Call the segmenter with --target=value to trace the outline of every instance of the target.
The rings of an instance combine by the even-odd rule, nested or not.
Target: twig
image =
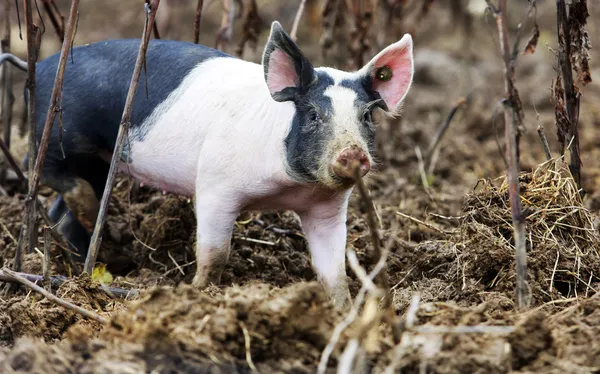
[[[357,186],[367,213],[367,219],[373,243],[373,251],[368,257],[370,264],[379,263],[383,257],[381,249],[381,240],[379,234],[374,205],[361,176],[359,164],[355,163],[354,168],[354,172],[355,182]],[[387,271],[384,267],[377,276],[376,282],[383,291],[382,307],[385,312],[385,319],[392,329],[392,334],[395,342],[398,343],[400,339],[400,332],[398,331],[394,322],[395,318],[395,313],[393,308],[389,282]]]
[[[561,98],[566,102],[566,110],[567,128],[565,132],[566,140],[559,127],[559,138],[560,139],[564,150],[565,140],[573,144],[569,147],[570,153],[569,167],[579,190],[582,195],[581,180],[580,176],[581,170],[581,162],[579,150],[579,136],[578,132],[579,110],[580,100],[579,93],[574,84],[571,63],[572,53],[571,26],[568,18],[565,1],[563,0],[557,0],[556,4],[557,8],[557,31],[559,45],[558,52],[558,58],[561,71],[562,79],[564,83],[564,94],[560,94]],[[557,117],[557,124],[559,123]]]
[[[306,2],[306,0],[300,0],[300,2],[294,21],[290,34],[291,39],[295,42],[297,41],[297,32],[299,24],[300,21],[303,14]]]
[[[257,369],[252,360],[250,346],[251,342],[249,333],[244,323],[240,322],[239,324],[244,336],[246,355],[246,360],[248,364],[248,365],[252,371],[260,374]]]
[[[0,148],[2,151],[5,157],[21,182],[25,182],[26,178],[16,161],[10,152],[10,151],[6,143],[0,139]],[[4,64],[7,65],[9,64]]]
[[[195,44],[199,44],[200,27],[204,0],[198,0],[197,4],[196,11],[194,26],[194,42]]]
[[[103,286],[102,290],[111,297],[114,298],[126,299],[129,298],[137,298],[140,294],[138,290],[132,289],[130,290],[121,288],[111,287],[107,287]],[[30,282],[39,283],[43,284],[43,276],[18,272],[17,275],[30,281]],[[51,287],[57,288],[70,279],[63,276],[49,276]],[[7,275],[0,269],[0,282],[18,282],[14,280],[15,279]]]
[[[33,12],[31,0],[24,0],[27,44],[27,66],[28,76],[26,85],[28,94],[28,120],[27,126],[29,130],[28,149],[29,158],[28,163],[28,169],[33,170],[35,166],[35,161],[37,152],[36,139],[36,118],[35,114],[36,100],[35,90],[36,84],[36,63],[38,56],[38,50],[39,46],[36,42],[39,34],[39,29],[33,22]],[[35,247],[37,243],[37,231],[35,227],[35,215],[36,203],[37,201],[32,194],[33,198],[25,200],[25,222],[21,229],[19,240],[15,253],[15,260],[13,266],[14,271],[20,271],[22,263],[23,248],[25,238],[27,235],[28,248],[31,249]],[[32,178],[29,178],[28,189],[31,193],[34,189]]]
[[[361,349],[359,340],[355,338],[349,341],[345,349],[340,357],[337,369],[337,374],[350,374],[358,371],[357,370],[354,365],[355,357],[359,355],[360,347]]]
[[[222,16],[221,27],[217,34],[215,45],[215,49],[218,49],[226,52],[226,48],[231,40],[233,31],[233,22],[236,10],[236,0],[224,0],[223,7],[224,7]]]
[[[537,128],[537,132],[539,136],[543,146],[546,158],[546,160],[548,160],[552,159],[552,156],[547,138],[546,137],[539,113],[535,107],[535,104],[534,107],[535,112],[536,110]]]
[[[377,296],[378,292],[371,294],[365,305],[355,336],[347,344],[339,360],[337,374],[365,373],[365,351],[362,344],[374,326],[379,323],[381,315],[378,309],[378,303]]]
[[[44,242],[43,265],[43,280],[44,288],[49,291],[51,287],[50,276],[50,258],[51,236],[50,234],[52,230],[48,227],[44,227]]]
[[[433,334],[445,334],[452,333],[456,334],[471,333],[496,334],[508,334],[512,333],[516,328],[512,326],[479,325],[472,326],[468,325],[460,325],[458,326],[419,326],[413,329],[416,333]]]
[[[422,153],[419,146],[415,146],[415,153],[417,158],[418,164],[419,173],[422,185],[425,190],[428,190],[430,186],[429,183],[427,175],[425,169],[425,164],[423,158]]]
[[[108,206],[122,153],[131,118],[132,110],[132,105],[139,82],[142,66],[145,59],[150,37],[150,30],[154,22],[160,0],[153,0],[150,9],[146,9],[147,22],[143,31],[140,45],[123,113],[115,146],[112,157],[108,175],[91,241],[84,267],[84,272],[91,274],[96,260],[102,238],[102,230],[106,220]]]
[[[41,173],[47,150],[52,128],[56,114],[60,109],[57,105],[59,96],[62,90],[62,86],[66,61],[68,57],[68,53],[74,34],[79,0],[73,0],[72,3],[66,30],[65,38],[62,45],[60,58],[45,124],[40,142],[39,151],[36,156],[36,151],[29,153],[29,163],[32,174],[29,180],[29,188],[27,198],[25,204],[25,222],[23,226],[27,228],[28,236],[28,250],[30,251],[37,246],[36,213],[36,209],[37,195]],[[29,96],[30,116],[30,140],[34,138],[34,148],[36,135],[35,126],[35,112],[30,112],[35,110],[34,89],[32,89]],[[20,240],[17,250],[18,257],[22,257],[22,252],[23,240]],[[35,73],[35,61],[28,60],[28,68],[30,75],[32,67]],[[20,270],[20,258],[15,260],[15,270]],[[32,162],[35,157],[35,165],[31,167]]]
[[[348,33],[348,41],[347,46],[350,58],[347,64],[350,69],[359,69],[364,63],[364,56],[370,46],[368,39],[368,33],[373,23],[373,14],[376,1],[361,1],[343,0],[347,11]]]
[[[435,226],[430,224],[411,216],[398,211],[397,210],[396,214],[404,218],[406,218],[416,223],[438,232],[442,234],[446,235],[454,233],[453,231],[448,232],[441,229]]]
[[[363,283],[354,301],[352,308],[344,320],[335,327],[328,344],[322,352],[317,371],[318,374],[322,374],[325,373],[330,356],[338,342],[342,332],[357,318],[361,306],[362,306],[367,291],[367,287],[366,283]],[[368,274],[368,278],[371,282],[385,266],[387,257],[389,250],[386,245],[383,252],[382,256],[374,267],[372,271]],[[349,249],[349,253],[353,250]]]
[[[522,212],[521,200],[519,196],[518,163],[518,142],[519,132],[522,122],[522,107],[514,82],[516,59],[518,54],[518,39],[513,50],[517,52],[511,53],[509,47],[507,31],[507,0],[499,0],[498,7],[493,7],[490,0],[486,0],[488,4],[494,13],[500,41],[500,48],[504,63],[504,78],[506,98],[504,103],[505,125],[506,151],[509,196],[514,235],[517,281],[516,291],[517,295],[517,304],[519,308],[529,308],[530,300],[529,290],[527,284],[527,256],[525,244],[526,237],[525,232],[525,222]]]
[[[64,17],[60,12],[60,11],[53,0],[43,0],[42,2],[47,14],[52,24],[61,43],[64,41],[65,34],[64,23]],[[61,23],[58,22],[57,15],[60,19]]]
[[[373,202],[368,192],[361,176],[360,166],[355,165],[354,171],[354,175],[356,186],[357,186],[367,214],[367,220],[373,244],[373,249],[370,260],[373,263],[377,262],[381,255],[380,237],[379,236],[377,222],[375,218]]]
[[[69,52],[74,35],[76,18],[78,10],[79,0],[72,0],[69,17],[66,28],[65,37],[62,46],[54,84],[42,135],[40,142],[39,151],[37,155],[35,164],[30,181],[31,188],[28,194],[28,199],[34,200],[37,196],[41,173],[47,151],[53,125],[56,117],[56,113],[62,110],[58,104],[59,98],[62,92],[64,73]]]
[[[441,141],[454,117],[458,110],[460,108],[466,104],[470,101],[470,94],[466,97],[461,97],[453,106],[449,114],[444,122],[438,129],[428,148],[426,157],[425,158],[427,166],[428,173],[431,174],[433,167],[433,155]]]
[[[406,328],[411,329],[413,328],[416,320],[416,315],[418,311],[420,300],[420,293],[416,293],[412,295],[411,301],[406,315],[405,326]]]
[[[2,272],[9,277],[28,287],[34,291],[40,294],[45,297],[49,300],[67,309],[80,314],[85,317],[96,321],[102,324],[106,324],[107,320],[103,317],[94,312],[87,310],[66,301],[56,296],[45,290],[41,287],[12,271],[6,268],[2,268]]]
[[[376,293],[378,290],[378,288],[368,276],[364,268],[361,267],[358,261],[357,255],[352,249],[348,249],[347,254],[348,262],[351,268],[354,272],[367,292]]]
[[[12,70],[10,64],[4,64],[2,68],[2,113],[3,135],[4,142],[7,150],[10,149],[11,137],[12,111],[13,112],[14,97],[12,85]],[[10,16],[11,4],[11,0],[4,0],[4,34],[1,42],[1,49],[2,53],[10,53],[11,27]],[[2,179],[2,175],[0,173],[0,180]]]
[[[156,20],[153,24],[153,34],[155,39],[160,39],[160,36],[157,23]],[[148,5],[150,5],[150,0],[145,0],[145,3]]]
[[[242,35],[238,44],[235,52],[238,57],[242,58],[244,50],[246,44],[250,44],[251,48],[256,48],[256,46],[259,35],[265,24],[258,13],[258,6],[255,0],[248,0],[244,6],[243,13]],[[231,18],[231,22],[233,22],[233,18]]]

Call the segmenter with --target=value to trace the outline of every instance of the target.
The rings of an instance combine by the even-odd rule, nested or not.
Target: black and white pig
[[[133,115],[120,170],[157,189],[194,197],[197,221],[196,272],[193,284],[199,287],[218,282],[229,255],[233,225],[240,212],[246,210],[293,210],[298,214],[307,239],[315,271],[336,306],[345,308],[350,300],[345,268],[347,206],[353,185],[353,165],[360,165],[363,176],[372,168],[375,134],[372,113],[378,107],[391,116],[397,115],[413,79],[413,49],[411,35],[405,35],[397,42],[388,46],[357,72],[346,72],[327,67],[314,68],[278,22],[273,22],[261,65],[241,60],[207,47],[179,41],[152,40],[147,51],[147,79],[143,73],[133,106]],[[41,181],[60,195],[50,210],[51,219],[60,223],[60,230],[77,251],[81,260],[85,257],[102,195],[140,40],[112,40],[76,47],[67,63],[62,94],[62,150],[59,140],[58,117],[53,128]],[[41,137],[59,59],[56,54],[37,63],[36,112],[37,134]],[[0,61],[8,60],[25,71],[27,64],[11,55],[1,55]]]

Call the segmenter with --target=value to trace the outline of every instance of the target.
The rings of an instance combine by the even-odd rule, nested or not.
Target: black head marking
[[[333,112],[331,99],[323,93],[334,84],[333,78],[323,71],[316,71],[316,81],[301,94],[297,95],[295,99],[296,112],[292,121],[292,125],[289,133],[285,140],[286,157],[288,165],[293,176],[307,182],[315,182],[320,163],[324,156],[326,145],[333,135],[333,129],[331,123]]]

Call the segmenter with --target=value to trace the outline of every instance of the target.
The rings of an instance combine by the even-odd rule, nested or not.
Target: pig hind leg
[[[50,165],[44,171],[41,182],[56,191],[60,194],[50,211],[50,218],[56,223],[60,223],[58,227],[60,231],[75,249],[77,253],[76,260],[84,261],[86,256],[91,234],[93,231],[99,208],[99,200],[102,194],[103,184],[99,181],[106,178],[92,178],[91,183],[88,179],[76,174],[59,172],[61,170]],[[89,175],[93,172],[99,176],[106,175],[98,168],[90,168]]]
[[[83,261],[90,243],[90,235],[82,225],[74,216],[72,212],[69,211],[62,195],[59,195],[52,206],[49,211],[49,217],[53,223],[57,224],[57,230],[66,240],[74,251],[75,249],[74,258],[78,261]]]

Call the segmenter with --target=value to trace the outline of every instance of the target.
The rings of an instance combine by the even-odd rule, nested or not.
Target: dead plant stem
[[[300,21],[303,14],[306,3],[306,0],[300,0],[300,2],[297,13],[296,13],[293,25],[290,34],[291,39],[295,42],[297,41],[297,33]]]
[[[55,4],[54,0],[42,0],[43,5],[53,26],[60,41],[62,44],[64,41],[65,34],[64,21],[64,17],[60,12],[59,8]],[[56,17],[60,18],[60,24]]]
[[[570,159],[569,167],[577,186],[581,191],[581,180],[580,176],[581,170],[581,163],[579,151],[579,136],[578,132],[579,110],[579,95],[574,85],[571,61],[571,38],[565,0],[556,0],[557,12],[557,30],[559,46],[558,53],[559,64],[563,81],[564,93],[564,97],[566,104],[567,117],[569,125],[567,142],[573,142],[568,148],[570,151]]]
[[[50,275],[50,260],[51,238],[51,228],[46,226],[43,232],[44,236],[43,269],[43,280],[44,288],[49,292],[51,288]]]
[[[149,10],[146,15],[147,21],[143,32],[134,70],[124,108],[115,147],[113,153],[107,180],[101,201],[98,216],[95,225],[93,234],[84,267],[84,272],[91,274],[97,257],[102,237],[103,227],[106,221],[108,205],[122,153],[131,118],[133,102],[138,85],[141,72],[149,42],[151,29],[155,19],[160,0],[153,0]]]
[[[507,0],[499,0],[497,9],[492,5],[490,0],[486,0],[494,13],[500,41],[500,48],[504,63],[504,79],[506,99],[504,103],[505,130],[507,171],[509,196],[513,227],[516,262],[517,283],[516,288],[517,304],[520,309],[528,308],[530,303],[529,291],[527,283],[527,262],[525,225],[519,193],[518,166],[518,133],[521,122],[520,113],[520,102],[514,82],[516,59],[517,54],[511,53],[508,40],[507,21]]]
[[[194,26],[194,43],[199,45],[200,28],[202,12],[203,8],[204,0],[198,0],[196,10]]]
[[[14,97],[12,83],[12,69],[10,64],[4,64],[2,68],[2,114],[3,134],[4,144],[6,145],[6,149],[10,149],[11,137],[12,111],[13,111]],[[4,34],[1,42],[1,49],[2,53],[10,53],[11,47],[10,38],[11,40],[11,24],[10,20],[11,0],[4,0]]]
[[[127,299],[128,298],[137,298],[139,295],[139,291],[134,289],[127,289],[111,287],[102,287],[102,290],[108,295],[113,298]],[[16,272],[16,274],[23,278],[24,278],[31,282],[36,283],[43,283],[44,281],[43,276],[40,275],[24,273],[20,272]],[[49,276],[49,280],[52,287],[57,288],[61,286],[64,283],[70,279],[62,276]],[[13,283],[18,281],[11,277],[1,270],[0,271],[0,282],[9,282]]]
[[[18,274],[8,269],[4,268],[2,272],[9,277],[28,287],[34,291],[40,294],[56,304],[61,306],[76,313],[80,314],[85,317],[96,321],[102,324],[106,324],[107,320],[103,317],[96,313],[82,308],[64,300],[58,297],[47,291],[43,288],[28,280],[22,277]]]
[[[31,0],[24,0],[26,30],[27,48],[28,77],[26,85],[28,96],[28,117],[27,126],[29,131],[28,148],[28,169],[33,170],[35,166],[35,161],[37,152],[36,141],[36,123],[35,118],[36,97],[35,93],[36,81],[35,77],[36,71],[36,63],[38,56],[38,50],[39,46],[37,42],[40,31],[38,27],[33,23],[33,10]],[[28,248],[31,250],[37,245],[37,233],[35,221],[36,204],[37,200],[35,194],[32,193],[35,188],[33,182],[33,178],[28,178],[28,188],[29,192],[28,197],[25,202],[24,214],[25,218],[24,224],[21,229],[17,246],[15,253],[15,260],[13,266],[14,271],[20,271],[22,263],[23,250],[25,238],[27,237]]]

